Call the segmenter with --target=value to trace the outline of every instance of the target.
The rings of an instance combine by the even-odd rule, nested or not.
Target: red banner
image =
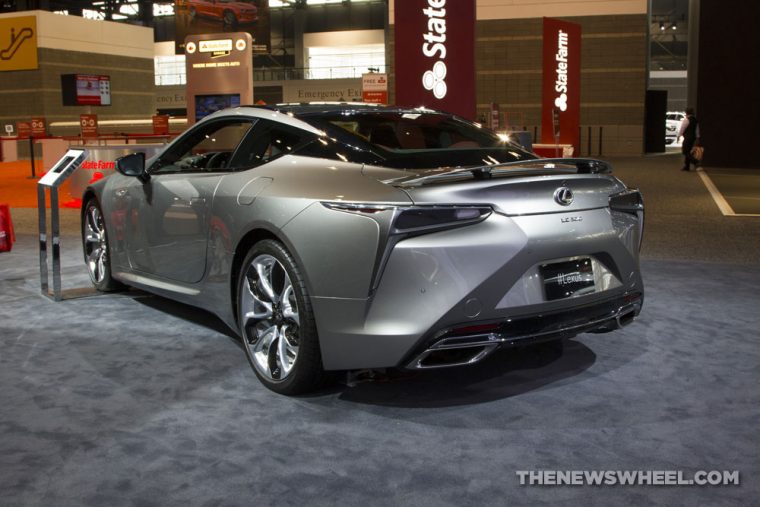
[[[80,121],[81,133],[82,137],[98,137],[98,128],[97,115],[93,114],[80,114]]]
[[[415,107],[422,106],[447,111],[474,120],[476,112],[474,52],[475,38],[475,0],[406,0],[395,2],[395,86],[397,105]]]
[[[580,82],[581,28],[579,24],[548,18],[543,18],[543,78],[541,143],[546,144],[572,144],[576,155],[579,149],[580,100]]]

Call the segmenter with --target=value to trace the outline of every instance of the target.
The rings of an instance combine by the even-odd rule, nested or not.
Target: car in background
[[[138,153],[118,159],[116,173],[89,186],[83,195],[82,234],[86,266],[95,288],[106,292],[125,284],[211,311],[239,334],[252,369],[266,387],[286,395],[318,389],[328,377],[326,371],[383,368],[421,370],[477,364],[497,349],[549,342],[556,344],[583,332],[609,332],[631,323],[641,310],[644,293],[639,267],[644,211],[641,194],[612,175],[608,163],[589,159],[542,159],[473,122],[435,110],[352,103],[320,103],[233,108],[215,112],[192,126],[151,160]]]
[[[258,10],[256,6],[251,3],[231,0],[185,0],[184,5],[192,19],[198,17],[202,17],[221,20],[226,25],[230,27],[235,27],[239,24],[248,24],[258,22]]]
[[[677,144],[678,139],[677,138],[681,123],[685,117],[685,112],[666,112],[666,136],[665,141],[666,145],[670,145]]]

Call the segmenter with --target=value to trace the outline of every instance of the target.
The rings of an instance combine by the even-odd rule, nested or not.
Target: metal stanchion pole
[[[46,204],[45,187],[38,184],[38,217],[39,223],[39,250],[41,293],[48,296],[48,278],[47,255],[47,236],[46,213]]]
[[[29,179],[36,179],[35,166],[34,143],[34,137],[30,135],[29,140],[30,157],[31,165],[31,175]]]
[[[61,272],[60,249],[60,222],[58,204],[58,188],[53,186],[50,190],[51,212],[51,230],[52,252],[53,286],[53,297],[55,301],[62,301],[61,286]]]

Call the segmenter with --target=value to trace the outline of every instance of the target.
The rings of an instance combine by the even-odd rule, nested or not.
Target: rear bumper
[[[544,342],[569,338],[584,332],[606,332],[619,329],[631,323],[641,310],[643,302],[643,294],[635,292],[604,301],[553,312],[523,316],[499,322],[469,323],[439,331],[412,352],[402,365],[408,369],[427,369],[467,365],[477,363],[499,348],[523,346]]]

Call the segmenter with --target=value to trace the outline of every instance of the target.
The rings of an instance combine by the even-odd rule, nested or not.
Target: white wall
[[[603,15],[641,14],[647,12],[648,0],[476,0],[476,16],[478,20],[535,18],[546,17],[565,17]],[[389,0],[389,23],[395,24],[394,12],[395,0]]]

